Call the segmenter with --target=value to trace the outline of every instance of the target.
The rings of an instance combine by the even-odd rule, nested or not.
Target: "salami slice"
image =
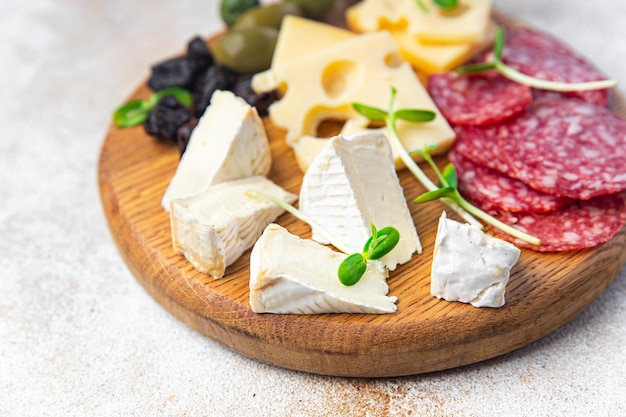
[[[505,63],[521,72],[540,79],[572,83],[603,80],[607,77],[601,72],[587,59],[556,38],[544,32],[525,27],[509,27],[507,31],[506,42],[503,59]],[[594,90],[577,92],[559,93],[563,95],[577,97],[589,102],[606,107],[609,103],[609,90]],[[535,98],[541,98],[546,92],[537,90],[534,94]],[[555,93],[549,92],[552,96]]]
[[[585,201],[576,201],[558,210],[545,213],[520,213],[500,212],[495,216],[503,222],[539,238],[543,242],[539,247],[518,240],[495,229],[493,230],[494,234],[519,246],[526,247],[539,251],[552,252],[583,249],[592,247],[608,241],[616,235],[626,222],[626,216],[625,193],[620,193],[599,197]]]
[[[483,126],[498,123],[520,112],[531,103],[532,98],[531,89],[524,85],[511,81],[494,71],[477,74],[460,75],[453,72],[434,74],[428,78],[428,89],[429,93],[444,116],[451,124],[462,125]]]
[[[562,198],[536,191],[520,181],[507,176],[489,168],[478,165],[453,150],[449,154],[450,161],[455,167],[458,176],[459,190],[464,197],[488,211],[503,210],[510,212],[544,212],[556,210],[570,203],[570,199]]]
[[[581,100],[569,98],[550,98],[535,101],[523,114],[506,123],[506,134],[498,135],[500,155],[506,162],[511,170],[511,176],[524,182],[532,187],[545,193],[569,198],[586,200],[599,195],[614,193],[626,189],[626,122],[607,109]]]
[[[454,129],[456,136],[453,147],[454,151],[477,164],[490,168],[505,174],[510,171],[508,164],[505,159],[500,157],[499,147],[499,137],[502,127],[498,126],[483,127],[483,128],[464,126],[455,126]]]

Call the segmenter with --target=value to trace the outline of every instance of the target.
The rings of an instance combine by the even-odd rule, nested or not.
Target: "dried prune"
[[[187,89],[191,88],[194,80],[194,71],[191,61],[185,57],[179,57],[177,58],[172,58],[155,65],[151,69],[152,71],[150,79],[148,81],[148,86],[155,91],[159,91],[166,88],[175,87],[179,87]]]
[[[194,129],[198,123],[198,119],[192,118],[190,121],[180,126],[177,131],[177,142],[181,157],[185,151],[190,139],[192,133]]]
[[[233,89],[234,94],[242,98],[250,105],[256,108],[260,116],[267,116],[269,106],[277,99],[277,95],[275,91],[258,94],[251,87],[252,75],[243,75],[238,78]]]
[[[206,71],[214,63],[213,57],[205,41],[196,36],[189,41],[187,47],[187,59],[189,59],[195,76],[196,76]]]
[[[204,112],[207,106],[209,105],[211,97],[216,90],[231,90],[234,86],[237,76],[234,72],[223,66],[218,64],[214,64],[201,76],[199,76],[193,89],[194,101],[194,113],[196,117],[200,117]]]
[[[179,102],[173,96],[165,96],[159,100],[155,106],[150,112],[143,126],[146,133],[157,138],[174,143],[178,142],[177,132],[179,127],[192,120],[192,110]]]

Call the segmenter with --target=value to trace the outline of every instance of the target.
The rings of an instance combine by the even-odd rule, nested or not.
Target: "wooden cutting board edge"
[[[538,254],[524,249],[517,268],[526,268],[531,278],[519,279],[520,271],[514,269],[507,293],[507,305],[501,309],[475,309],[471,306],[437,300],[431,297],[402,306],[402,310],[414,308],[434,314],[415,322],[397,313],[401,319],[382,322],[379,316],[347,315],[300,316],[294,315],[258,315],[251,312],[243,295],[232,298],[220,294],[228,284],[228,277],[220,281],[217,292],[208,287],[215,284],[211,278],[195,272],[182,256],[165,247],[169,242],[169,231],[166,213],[161,211],[155,224],[138,222],[137,218],[151,211],[167,183],[167,175],[161,180],[150,179],[150,170],[168,172],[177,157],[177,151],[148,137],[139,128],[121,129],[112,126],[105,139],[99,160],[98,177],[102,205],[114,240],[128,267],[148,293],[171,314],[200,333],[243,355],[269,364],[300,371],[336,376],[381,377],[426,373],[478,362],[510,352],[537,340],[563,325],[582,311],[609,286],[626,261],[626,229],[609,242],[592,249],[561,254]],[[558,259],[552,276],[534,262],[535,256]],[[141,151],[150,146],[154,160],[142,161]],[[148,89],[142,85],[131,97],[147,97]],[[429,217],[444,208],[438,202],[428,208]],[[155,183],[144,189],[132,185],[145,179]],[[432,241],[424,246],[424,257],[431,257]],[[284,152],[280,144],[272,141],[273,152]],[[139,178],[129,183],[126,175],[142,174]],[[522,296],[540,290],[542,298]],[[292,225],[296,220],[288,218],[280,224]],[[245,259],[234,266],[239,274]],[[147,165],[139,170],[134,169],[134,163]],[[617,101],[618,113],[623,108],[622,101]],[[292,182],[290,191],[297,193],[297,188]],[[419,282],[424,286],[428,277],[422,277]],[[568,264],[566,275],[561,269]],[[240,283],[237,290],[245,292]]]

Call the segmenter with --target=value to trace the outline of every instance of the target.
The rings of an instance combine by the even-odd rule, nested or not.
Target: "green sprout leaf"
[[[354,253],[343,260],[338,269],[338,278],[341,283],[346,286],[351,286],[355,284],[359,281],[366,271],[367,267],[366,261],[360,253]]]
[[[400,237],[399,231],[393,227],[389,226],[379,230],[369,238],[364,247],[363,254],[363,258],[371,260],[376,260],[381,258],[393,250],[399,241]]]
[[[605,80],[571,83],[552,81],[537,78],[524,74],[505,64],[502,60],[503,52],[505,45],[505,33],[503,27],[498,27],[495,36],[492,61],[478,64],[470,64],[456,68],[455,71],[459,74],[466,74],[479,72],[494,69],[507,78],[515,82],[534,88],[561,92],[584,91],[613,88],[619,83],[615,80]]]
[[[440,8],[446,10],[451,10],[457,7],[458,5],[458,0],[433,0],[433,3]],[[428,14],[429,10],[423,2],[422,0],[415,0],[416,5],[424,12]]]
[[[458,4],[458,0],[433,0],[434,3],[439,7],[446,10],[450,10],[455,8]]]
[[[151,107],[147,101],[143,100],[132,100],[121,106],[113,112],[113,120],[115,125],[122,128],[131,127],[143,123],[146,119],[152,107]]]
[[[453,187],[445,187],[441,188],[431,191],[429,191],[419,196],[412,201],[416,204],[423,203],[433,201],[443,198],[454,198],[455,188]]]
[[[416,123],[427,122],[431,121],[435,119],[436,115],[433,111],[426,110],[412,109],[400,109],[395,112],[395,118],[398,119]]]
[[[179,102],[187,107],[191,107],[193,103],[193,97],[191,93],[184,89],[176,87],[172,87],[151,94],[148,100],[132,100],[124,104],[115,110],[113,114],[113,121],[116,126],[124,128],[138,125],[144,122],[147,118],[150,112],[162,97],[169,95],[173,96]]]
[[[353,107],[357,112],[365,117],[370,120],[376,122],[383,122],[386,120],[387,114],[384,110],[375,107],[362,104],[358,103],[353,103]]]
[[[443,171],[442,174],[445,179],[447,184],[452,187],[456,188],[458,185],[458,179],[457,174],[455,168],[453,164],[450,163],[445,166]]]

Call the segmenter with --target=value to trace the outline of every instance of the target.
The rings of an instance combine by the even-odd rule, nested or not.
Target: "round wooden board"
[[[401,376],[436,371],[477,362],[510,352],[543,337],[571,319],[591,303],[612,281],[626,261],[626,228],[609,242],[589,250],[550,254],[524,250],[512,273],[507,289],[505,306],[497,309],[475,308],[468,304],[445,302],[430,295],[430,268],[438,218],[446,207],[438,202],[416,206],[409,202],[425,190],[406,170],[398,172],[424,248],[423,253],[391,273],[389,278],[390,294],[398,297],[398,312],[385,315],[333,314],[315,315],[281,315],[252,313],[248,303],[249,251],[225,271],[227,275],[221,280],[199,273],[179,254],[172,249],[168,214],[161,208],[160,201],[179,160],[178,149],[147,136],[141,127],[122,129],[111,127],[102,146],[99,164],[99,187],[105,214],[118,248],[134,275],[152,297],[180,320],[201,333],[241,354],[279,367],[320,374],[357,377]],[[298,195],[302,177],[291,151],[283,141],[283,133],[265,120],[270,138],[273,164],[269,178],[289,191]],[[310,228],[288,213],[276,220],[291,232],[305,238],[310,237]],[[147,98],[150,92],[145,85],[133,94],[132,98]],[[449,216],[458,220],[454,213],[447,209]]]

